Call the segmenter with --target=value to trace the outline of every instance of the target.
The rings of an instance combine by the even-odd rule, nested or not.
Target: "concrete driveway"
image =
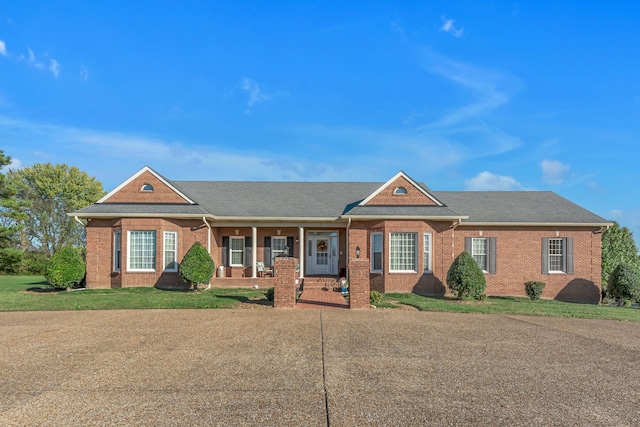
[[[395,425],[640,425],[640,324],[609,321],[418,312],[394,310],[377,311],[236,309],[232,310],[175,310],[0,313],[0,426],[52,425],[188,426],[271,425],[314,426]]]

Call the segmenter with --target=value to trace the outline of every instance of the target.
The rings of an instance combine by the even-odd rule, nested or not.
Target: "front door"
[[[331,245],[331,241],[330,237],[318,236],[313,236],[309,238],[310,249],[308,260],[308,269],[310,274],[317,274],[319,275],[324,274],[328,275],[331,274],[332,267]]]

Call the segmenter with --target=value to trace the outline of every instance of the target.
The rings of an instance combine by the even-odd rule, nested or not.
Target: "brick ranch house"
[[[600,297],[599,284],[601,273],[601,234],[611,223],[552,192],[543,191],[493,192],[433,191],[401,172],[385,182],[275,182],[171,181],[146,166],[96,203],[69,215],[87,220],[87,288],[109,288],[142,286],[175,287],[184,286],[178,274],[178,262],[197,240],[208,249],[218,268],[210,285],[217,287],[272,287],[274,257],[285,254],[297,258],[299,276],[346,276],[348,262],[357,257],[370,260],[370,289],[385,292],[413,292],[429,295],[446,294],[446,276],[453,259],[465,249],[474,257],[485,273],[488,295],[523,296],[525,281],[538,280],[547,283],[542,297],[573,301],[597,303]]]

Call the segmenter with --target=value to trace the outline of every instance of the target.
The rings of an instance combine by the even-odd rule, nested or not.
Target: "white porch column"
[[[252,229],[252,278],[257,278],[257,227],[253,226]]]
[[[299,227],[299,277],[304,278],[304,274],[305,246],[306,241],[305,243],[304,229],[303,227]]]

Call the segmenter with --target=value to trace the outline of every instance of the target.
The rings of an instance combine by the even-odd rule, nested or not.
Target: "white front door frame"
[[[338,275],[339,245],[339,232],[336,230],[322,230],[314,231],[307,231],[307,238],[305,239],[306,249],[305,247],[306,271],[307,275]]]

